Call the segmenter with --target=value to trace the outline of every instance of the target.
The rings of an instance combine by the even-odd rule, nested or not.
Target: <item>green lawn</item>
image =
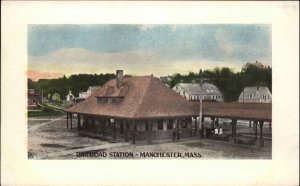
[[[64,112],[60,110],[54,109],[48,106],[44,105],[43,108],[43,110],[41,111],[28,111],[28,117],[34,117],[49,116],[57,116],[64,115]]]

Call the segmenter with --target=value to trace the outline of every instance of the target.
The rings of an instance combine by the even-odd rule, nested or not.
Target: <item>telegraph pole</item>
[[[199,127],[201,132],[200,136],[201,134],[201,138],[203,134],[202,119],[202,95],[200,91],[200,101],[199,116]]]
[[[200,71],[200,79],[201,77],[200,82],[200,102],[199,106],[200,104],[199,113],[199,125],[200,125],[199,127],[201,131],[201,137],[203,137],[203,134],[204,130],[203,132],[202,121],[202,80],[203,82],[202,75],[202,68]]]

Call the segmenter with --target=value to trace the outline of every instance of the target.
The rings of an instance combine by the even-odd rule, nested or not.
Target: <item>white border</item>
[[[97,184],[110,185],[210,185],[298,185],[299,163],[299,63],[299,2],[134,2],[63,2],[59,1],[53,2],[13,2],[7,1],[1,3],[1,105],[1,178],[3,185],[56,185],[60,184],[73,185],[93,185]],[[175,160],[148,160],[144,161],[122,160],[81,161],[75,160],[61,161],[39,161],[27,160],[26,92],[27,88],[26,76],[25,72],[27,68],[27,24],[67,24],[65,23],[80,24],[173,24],[195,24],[236,23],[240,24],[257,23],[272,24],[273,52],[272,62],[273,74],[273,149],[272,160]]]

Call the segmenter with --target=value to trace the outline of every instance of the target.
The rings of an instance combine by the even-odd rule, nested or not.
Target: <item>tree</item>
[[[28,80],[28,89],[35,89],[36,87],[36,82],[32,81],[29,77]]]

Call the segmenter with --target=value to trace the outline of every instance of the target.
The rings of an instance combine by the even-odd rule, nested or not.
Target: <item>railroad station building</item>
[[[124,138],[125,140],[134,138],[137,140],[146,140],[171,138],[174,130],[181,133],[181,137],[185,137],[190,135],[192,131],[192,118],[194,115],[194,105],[161,82],[159,79],[152,76],[145,76],[131,77],[123,78],[123,70],[117,70],[117,78],[109,81],[103,86],[95,91],[92,95],[85,100],[73,106],[66,111],[70,117],[74,114],[78,114],[78,129],[82,131],[89,132],[91,135],[100,137],[106,136],[110,136],[114,138]]]

